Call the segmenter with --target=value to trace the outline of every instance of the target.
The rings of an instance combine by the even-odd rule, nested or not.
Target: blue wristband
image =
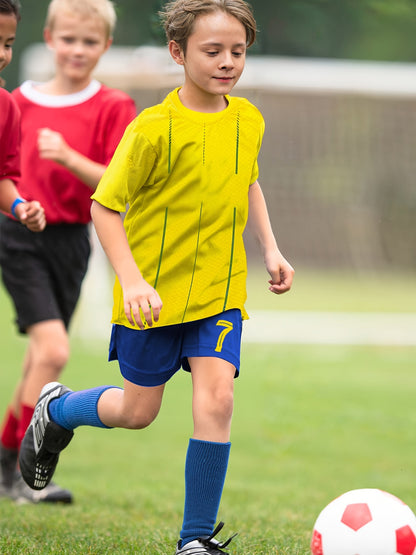
[[[15,210],[17,206],[21,203],[25,203],[26,201],[23,199],[19,197],[17,198],[16,198],[11,207],[11,214],[15,217],[13,218],[19,219],[16,214]]]

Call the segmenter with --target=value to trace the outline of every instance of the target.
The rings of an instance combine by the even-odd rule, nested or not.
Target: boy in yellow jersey
[[[80,425],[140,429],[149,425],[158,415],[166,383],[181,366],[192,373],[194,433],[189,443],[185,471],[185,505],[183,522],[176,554],[221,554],[229,541],[222,543],[214,538],[223,523],[214,529],[228,464],[234,377],[238,376],[242,320],[247,317],[244,307],[246,296],[246,260],[242,235],[248,219],[263,252],[272,293],[282,293],[290,289],[294,271],[277,248],[259,183],[257,159],[265,125],[259,111],[246,100],[228,96],[244,69],[246,50],[255,40],[256,26],[251,10],[243,0],[176,0],[165,5],[163,17],[171,55],[176,62],[184,67],[184,85],[169,94],[161,104],[143,111],[128,128],[93,197],[92,216],[99,237],[117,276],[114,291],[113,329],[110,347],[110,360],[117,359],[125,381],[123,389],[107,386],[75,392],[55,382],[45,386],[22,444],[20,462],[23,475],[31,487],[41,489],[52,477],[60,452],[71,440],[74,428]],[[124,222],[119,215],[128,208]]]

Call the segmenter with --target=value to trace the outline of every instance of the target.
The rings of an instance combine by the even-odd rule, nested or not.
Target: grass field
[[[249,269],[247,289],[248,293],[247,308],[314,311],[391,312],[416,313],[416,280],[414,274],[400,275],[378,272],[361,274],[344,272],[336,270],[318,271],[305,270],[295,265],[296,271],[293,288],[290,293],[278,297],[270,295],[267,289],[267,275],[262,267],[255,266]]]
[[[242,376],[236,382],[236,397],[230,466],[219,516],[226,524],[222,537],[240,532],[229,548],[234,555],[307,555],[313,524],[321,509],[332,499],[347,490],[363,487],[379,487],[396,494],[416,510],[416,450],[415,446],[416,414],[414,398],[416,393],[415,348],[259,345],[243,345]],[[57,482],[73,491],[76,503],[72,506],[16,506],[8,500],[0,500],[0,554],[121,554],[172,555],[182,516],[184,456],[191,430],[190,379],[183,371],[168,384],[163,407],[157,421],[148,429],[140,432],[117,430],[78,429],[74,440],[63,454],[56,475]],[[121,384],[116,364],[106,363],[106,342],[89,344],[75,337],[72,341],[72,356],[63,380],[72,388],[83,388],[104,383]],[[0,406],[4,408],[14,385],[26,342],[15,335],[8,301],[0,290],[0,345],[2,360]],[[414,302],[415,296],[406,303],[403,286],[382,298],[383,282],[378,290],[371,288],[374,300],[355,290],[348,303],[349,309],[404,311]],[[314,280],[299,279],[299,295],[293,295],[295,308],[315,309],[324,279],[317,279],[315,291]],[[333,295],[328,290],[319,308],[338,310],[337,304],[346,303],[339,295],[339,290],[354,290],[354,279],[349,283],[332,283]],[[315,295],[307,294],[307,283]],[[263,302],[259,292],[258,307]],[[284,301],[288,310],[289,296]]]

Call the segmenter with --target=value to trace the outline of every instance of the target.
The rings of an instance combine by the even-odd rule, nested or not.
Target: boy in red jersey
[[[26,202],[21,199],[15,185],[20,173],[20,114],[15,102],[7,91],[1,88],[0,89],[0,210],[12,215],[29,229],[33,231],[41,231],[45,226],[44,210],[38,201]],[[12,49],[15,38],[17,24],[20,18],[20,7],[17,0],[0,0],[0,72],[9,64],[12,58]],[[0,77],[0,88],[4,84]]]
[[[89,231],[91,197],[127,125],[134,119],[136,112],[133,100],[123,92],[106,87],[92,78],[92,73],[100,58],[110,48],[116,17],[111,0],[52,0],[49,5],[44,34],[45,43],[54,53],[55,75],[45,83],[26,82],[12,94],[22,114],[21,179],[17,185],[20,196],[30,201],[36,198],[44,208],[48,226],[42,233],[35,236],[9,218],[2,223],[0,253],[3,281],[14,303],[19,331],[28,334],[29,342],[23,366],[23,375],[5,416],[0,438],[0,459],[2,463],[2,482],[7,494],[14,499],[32,502],[45,501],[72,502],[72,494],[54,484],[40,496],[28,488],[19,475],[11,482],[10,474],[16,465],[18,449],[25,430],[29,423],[40,391],[45,384],[59,376],[69,357],[68,327],[78,299],[90,252]]]

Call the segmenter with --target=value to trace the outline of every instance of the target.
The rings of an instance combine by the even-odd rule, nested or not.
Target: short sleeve
[[[16,182],[20,175],[20,112],[15,102],[9,93],[1,88],[0,93],[0,150],[0,179],[10,179]]]
[[[149,185],[157,157],[154,149],[147,138],[139,131],[136,119],[127,128],[96,190],[91,198],[109,209],[121,212],[125,211],[126,205],[136,198],[139,190],[144,186]]]

